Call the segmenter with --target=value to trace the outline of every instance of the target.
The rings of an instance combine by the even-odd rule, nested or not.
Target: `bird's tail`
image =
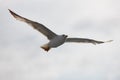
[[[41,48],[48,52],[50,50],[50,46],[49,48],[48,44],[44,44],[46,45],[41,46]]]

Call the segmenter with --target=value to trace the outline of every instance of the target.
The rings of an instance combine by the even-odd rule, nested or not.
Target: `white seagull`
[[[48,51],[52,48],[55,48],[65,43],[66,42],[71,42],[86,43],[99,44],[107,42],[111,42],[112,40],[107,41],[103,42],[105,41],[99,41],[91,39],[81,38],[68,38],[68,36],[64,34],[60,35],[57,34],[53,32],[49,29],[44,26],[43,24],[30,20],[19,15],[15,13],[9,9],[8,8],[9,11],[13,16],[15,18],[18,20],[25,22],[30,25],[37,30],[47,37],[49,40],[49,42],[42,46],[40,47],[46,51]]]

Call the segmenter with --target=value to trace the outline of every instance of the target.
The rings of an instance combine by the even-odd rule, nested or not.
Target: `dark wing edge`
[[[67,37],[66,42],[72,42],[85,43],[91,43],[95,45],[98,44],[100,44],[108,42],[112,42],[114,40],[104,41],[99,41],[91,39],[83,38],[68,38]]]
[[[50,40],[56,36],[58,35],[56,34],[47,28],[43,25],[37,22],[30,20],[19,15],[15,13],[9,9],[8,8],[9,12],[13,15],[12,16],[18,20],[25,22],[30,25],[37,30],[43,34]]]

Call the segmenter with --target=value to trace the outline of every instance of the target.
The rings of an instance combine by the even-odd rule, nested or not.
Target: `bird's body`
[[[66,41],[67,37],[68,36],[63,35],[59,35],[50,40],[51,41],[47,44],[51,47],[57,47],[61,45]]]
[[[51,48],[55,48],[65,43],[65,42],[67,38],[67,36],[63,35],[60,35],[56,36],[52,39],[46,44],[40,47],[47,51]]]
[[[91,39],[81,38],[66,38],[69,36],[62,34],[64,35],[59,35],[53,32],[49,29],[43,25],[37,22],[30,20],[19,15],[10,10],[9,10],[12,15],[18,20],[25,22],[30,25],[37,30],[47,37],[49,40],[50,41],[46,44],[40,47],[46,51],[48,51],[52,48],[55,48],[65,43],[66,42],[73,42],[86,43],[90,43],[97,44],[106,43],[103,41],[99,41]],[[112,40],[108,41],[106,42],[111,42]]]

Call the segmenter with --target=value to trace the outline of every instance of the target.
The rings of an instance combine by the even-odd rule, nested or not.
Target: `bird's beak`
[[[65,35],[65,37],[68,37],[68,35]]]

